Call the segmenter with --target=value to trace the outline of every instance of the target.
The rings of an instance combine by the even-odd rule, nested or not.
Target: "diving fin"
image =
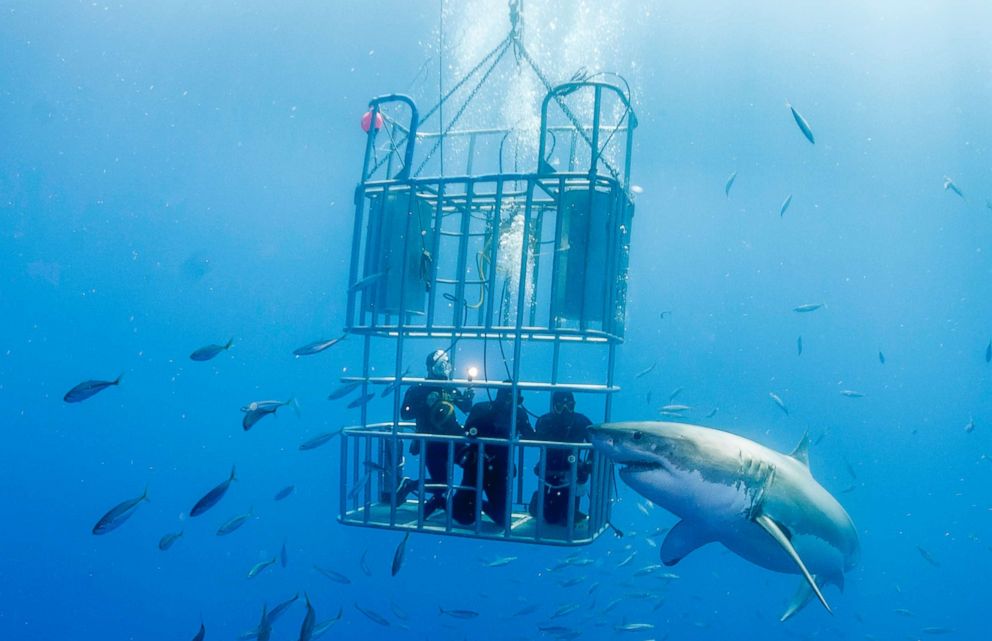
[[[815,580],[808,570],[789,539],[775,521],[766,515],[761,514],[755,517],[754,521],[764,529],[785,551],[792,559],[800,570],[805,579],[808,586],[828,612],[832,614],[832,610],[826,601]]]
[[[675,565],[691,552],[714,540],[697,526],[682,519],[667,534],[660,548],[660,555],[662,563],[667,566]]]

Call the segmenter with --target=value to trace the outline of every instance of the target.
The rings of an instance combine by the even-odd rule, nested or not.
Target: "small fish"
[[[944,175],[944,182],[943,187],[945,191],[949,190],[956,194],[963,199],[965,198],[963,193],[957,185],[953,181],[950,177]]]
[[[893,613],[906,617],[913,617],[914,615],[912,611],[906,608],[893,608]]]
[[[884,352],[879,351],[878,353],[878,357],[880,364],[884,365],[886,363],[886,359],[883,353]]]
[[[655,626],[649,623],[628,623],[614,626],[614,629],[618,632],[631,632],[653,630]]]
[[[651,365],[645,369],[635,375],[635,380],[642,378],[653,372],[657,366],[657,360]]]
[[[341,434],[341,429],[331,432],[325,433],[308,440],[303,443],[299,446],[299,450],[304,451],[315,449],[327,443]]]
[[[277,562],[277,557],[272,557],[271,559],[259,562],[254,565],[249,571],[247,576],[249,579],[253,578],[269,567],[273,565]]]
[[[314,641],[324,635],[332,627],[343,618],[343,608],[339,608],[338,614],[332,618],[322,622],[316,623],[311,637]]]
[[[365,288],[374,283],[385,275],[387,271],[382,271],[367,276],[358,281],[349,288],[349,292],[354,292]]]
[[[139,504],[144,501],[148,501],[148,492],[146,487],[142,495],[138,497],[124,501],[115,506],[102,516],[92,529],[93,535],[100,535],[105,534],[119,527],[131,517]]]
[[[841,390],[839,393],[843,396],[851,398],[862,398],[866,395],[864,393],[854,390]]]
[[[343,383],[333,390],[328,396],[328,400],[337,400],[346,396],[360,387],[362,383],[358,381],[352,381]]]
[[[305,593],[305,599],[307,611],[301,626],[299,637],[299,641],[311,641],[316,622],[316,612],[312,605],[307,593]]]
[[[158,544],[158,549],[165,551],[171,548],[177,540],[183,536],[184,533],[181,529],[181,531],[164,535],[160,540]]]
[[[280,563],[283,568],[286,568],[288,565],[288,557],[287,548],[285,539],[281,547],[280,554]]]
[[[393,614],[398,618],[402,620],[408,620],[409,616],[394,600],[390,600],[390,609]]]
[[[687,411],[692,410],[690,406],[679,404],[669,404],[660,408],[660,412],[678,413]]]
[[[551,625],[545,626],[538,626],[538,630],[540,631],[556,637],[561,637],[578,631],[563,626]]]
[[[670,310],[664,310],[666,311],[661,311],[659,314],[659,319],[664,320],[666,316],[671,316],[673,312]]]
[[[616,598],[607,604],[602,611],[603,614],[606,614],[625,601],[625,598]]]
[[[270,621],[266,604],[263,604],[263,608],[257,631],[257,637],[258,641],[269,641],[271,638],[272,626]]]
[[[411,532],[406,532],[403,538],[395,550],[391,567],[391,576],[396,576],[401,568],[405,556],[406,546]]]
[[[803,343],[802,336],[797,337],[797,356],[801,356],[803,352]]]
[[[815,311],[825,306],[822,302],[818,304],[804,304],[793,308],[793,312],[803,313],[807,313]]]
[[[560,606],[549,618],[553,619],[565,616],[580,609],[582,605],[578,603],[571,603]]]
[[[232,469],[228,479],[213,488],[196,503],[190,512],[190,516],[194,517],[204,513],[215,505],[221,500],[227,491],[232,481],[236,480],[236,466],[232,466]]]
[[[231,338],[225,345],[211,344],[200,348],[192,352],[189,357],[191,360],[201,362],[208,361],[216,357],[219,353],[230,349],[233,344],[233,338]]]
[[[851,478],[856,480],[858,477],[854,468],[850,462],[845,457],[844,462],[847,471]]]
[[[253,509],[247,513],[233,517],[218,528],[216,535],[219,536],[224,536],[229,534],[240,528],[247,521],[254,516]]]
[[[285,499],[291,495],[295,490],[295,485],[288,485],[277,492],[274,497],[274,501],[281,501]]]
[[[348,493],[348,500],[354,501],[362,491],[364,489],[368,486],[371,476],[371,471],[366,468],[364,475]]]
[[[586,580],[586,576],[581,576],[579,577],[574,577],[567,579],[565,579],[559,582],[560,587],[565,588],[572,587],[580,584]]]
[[[513,556],[508,556],[495,559],[484,563],[483,566],[487,568],[492,568],[505,566],[516,560],[519,557]]]
[[[90,380],[82,382],[75,386],[65,394],[63,400],[67,403],[77,403],[85,400],[93,396],[103,390],[111,386],[118,386],[123,374],[122,374],[112,381]]]
[[[643,567],[634,572],[633,576],[637,577],[650,575],[660,570],[665,566],[658,564],[654,564]]]
[[[191,641],[203,641],[205,637],[205,625],[201,622],[200,628],[196,634]]]
[[[372,577],[372,572],[367,562],[368,549],[365,549],[360,559],[360,568],[363,574],[368,577]]]
[[[716,415],[719,409],[718,407],[714,407],[708,414],[706,414],[704,418],[711,418]]]
[[[769,396],[782,411],[787,415],[789,415],[789,411],[786,405],[782,399],[776,394],[772,392],[769,392]]]
[[[930,552],[920,546],[916,546],[918,551],[924,560],[935,567],[940,567],[940,564]]]
[[[387,385],[383,390],[380,395],[381,398],[384,398],[394,392],[399,385],[401,384],[401,380],[406,377],[410,374],[411,369],[408,367],[397,379]]]
[[[641,186],[636,184],[632,184],[630,188],[630,191],[635,194],[641,194],[645,191],[644,190]]]
[[[737,176],[737,171],[734,171],[725,182],[725,194],[729,199],[729,194]]]
[[[966,433],[970,433],[974,430],[975,426],[975,422],[973,418],[974,417],[971,417],[968,423],[965,425],[964,430]]]
[[[313,565],[314,569],[332,581],[342,584],[351,584],[351,580],[341,573],[315,565]]]
[[[242,422],[243,429],[246,431],[250,430],[256,423],[266,416],[273,415],[282,407],[289,405],[293,406],[298,416],[300,412],[299,404],[294,397],[285,401],[276,401],[270,400],[253,402],[241,408],[241,411],[245,413]]]
[[[672,391],[669,397],[668,402],[670,404],[680,395],[684,388],[683,387],[679,387]]]
[[[342,335],[332,339],[320,340],[313,342],[298,348],[293,351],[294,356],[299,357],[317,354],[333,346],[346,338],[348,334],[342,334]]]
[[[472,619],[479,616],[479,612],[471,610],[455,609],[447,610],[439,606],[439,614],[461,619]]]
[[[364,608],[356,603],[355,602],[354,607],[371,621],[385,627],[389,627],[391,625],[388,619],[373,610]]]
[[[540,609],[540,603],[530,603],[519,610],[511,616],[516,617],[526,616],[532,614],[536,612]]]
[[[633,552],[619,563],[615,567],[620,568],[624,567],[632,562],[636,555],[636,552]]]
[[[991,339],[985,351],[985,362],[988,363],[992,362],[992,341]]]
[[[298,592],[294,596],[279,604],[270,611],[268,616],[270,623],[274,623],[290,606],[298,600]]]
[[[682,577],[675,573],[667,572],[660,575],[660,579],[661,578],[668,580],[678,580]]]
[[[784,214],[788,209],[791,204],[793,198],[792,194],[789,194],[780,207],[780,218],[784,216]]]
[[[790,110],[798,127],[806,138],[811,144],[815,144],[814,136],[808,123],[804,117],[787,101],[786,105]]]
[[[375,393],[370,392],[353,400],[347,405],[347,409],[355,409],[365,405],[372,399],[375,397]]]
[[[922,628],[922,631],[927,634],[936,635],[950,634],[956,631],[952,628],[943,626],[930,626]]]

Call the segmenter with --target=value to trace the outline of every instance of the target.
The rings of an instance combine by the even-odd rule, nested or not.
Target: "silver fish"
[[[88,380],[78,384],[68,391],[64,396],[63,401],[69,403],[75,403],[83,401],[93,396],[99,392],[111,386],[118,386],[121,380],[122,374],[112,381],[92,380]]]
[[[164,535],[160,540],[158,544],[158,549],[165,551],[171,548],[175,542],[183,536],[185,532],[181,531]]]
[[[360,559],[360,568],[364,575],[368,577],[372,577],[372,572],[370,567],[368,566],[367,559],[368,549],[365,549]]]
[[[634,376],[635,380],[642,378],[647,375],[654,371],[657,366],[657,360],[647,368],[641,371]]]
[[[205,637],[205,627],[202,621],[200,627],[197,633],[191,641],[203,641]]]
[[[684,388],[683,387],[679,387],[674,390],[671,393],[669,397],[668,402],[671,403],[680,395]]]
[[[920,546],[916,546],[918,551],[924,560],[935,567],[940,567],[940,563],[936,559],[929,551],[925,549]]]
[[[343,383],[333,390],[328,396],[328,400],[337,400],[346,396],[361,386],[361,382],[355,381]]]
[[[565,616],[574,612],[582,607],[582,605],[578,603],[570,603],[561,606],[551,615],[551,619],[559,618]]]
[[[704,418],[711,418],[716,415],[719,409],[718,407],[714,407],[708,414],[706,414]]]
[[[391,576],[395,576],[401,568],[405,555],[406,546],[411,532],[406,532],[403,538],[395,550],[391,568]]]
[[[230,349],[233,344],[233,338],[231,338],[225,345],[211,344],[200,348],[192,352],[189,357],[191,360],[201,362],[208,361],[216,357],[219,353]]]
[[[645,623],[626,623],[624,624],[617,625],[613,628],[618,632],[631,632],[652,630],[655,628],[655,624]]]
[[[100,535],[105,534],[119,527],[131,517],[140,503],[144,501],[148,501],[148,491],[146,487],[142,495],[138,497],[124,501],[115,506],[102,516],[92,529],[93,535]]]
[[[793,312],[803,313],[807,313],[815,311],[825,306],[822,302],[818,304],[804,304],[793,308]]]
[[[299,446],[299,450],[304,451],[315,449],[327,443],[341,434],[341,429],[331,432],[325,433],[308,440]]]
[[[388,619],[373,610],[364,608],[356,603],[355,602],[354,607],[365,616],[373,622],[385,627],[389,627],[391,625]]]
[[[271,637],[272,627],[268,614],[267,605],[263,604],[263,608],[257,631],[257,637],[258,641],[269,641]]]
[[[266,416],[275,414],[277,410],[291,404],[299,417],[300,411],[299,404],[294,397],[285,401],[255,401],[241,408],[245,414],[242,421],[243,430],[249,431],[256,423]]]
[[[236,475],[236,466],[232,466],[232,469],[228,479],[213,488],[196,503],[190,512],[190,516],[194,517],[204,513],[219,502],[226,493],[232,481],[237,480]]]
[[[951,191],[956,194],[963,199],[964,195],[960,189],[953,181],[950,177],[944,175],[944,182],[943,187],[945,191]]]
[[[382,271],[367,276],[358,281],[349,288],[349,292],[354,292],[365,288],[374,283],[385,275],[387,271]]]
[[[787,415],[789,415],[789,411],[786,405],[782,399],[776,394],[772,392],[769,392],[769,396],[783,412]]]
[[[266,569],[271,566],[275,564],[277,560],[276,557],[272,557],[271,559],[259,562],[254,565],[249,571],[247,576],[249,579],[253,578]]]
[[[347,334],[342,335],[332,339],[318,340],[298,348],[293,351],[294,356],[299,357],[317,354],[333,346],[346,338]]]
[[[780,208],[780,217],[783,217],[785,212],[786,212],[791,204],[793,198],[792,194],[789,194],[782,204]]]
[[[219,527],[216,533],[217,536],[224,536],[229,534],[240,528],[245,523],[254,516],[253,509],[247,513],[233,517]]]
[[[343,618],[343,608],[339,608],[339,611],[335,617],[322,622],[316,623],[314,627],[311,639],[314,641],[322,636],[327,632],[337,623]]]
[[[295,485],[289,485],[280,490],[274,497],[274,501],[279,501],[283,500],[289,496],[293,493],[295,489]]]
[[[371,476],[371,470],[366,469],[365,473],[352,489],[348,492],[348,499],[354,501],[362,491],[364,489],[368,486]]]
[[[312,605],[307,593],[305,593],[305,598],[307,611],[300,630],[299,641],[311,641],[316,623],[316,613]]]
[[[791,104],[787,102],[786,105],[790,110],[798,127],[806,138],[811,144],[815,144],[814,136],[810,127],[806,120]]]
[[[490,568],[501,567],[507,565],[519,558],[515,556],[508,556],[499,558],[489,561],[483,563],[483,567]]]
[[[353,400],[347,405],[347,409],[355,409],[365,405],[372,399],[375,397],[375,393],[370,392]]]
[[[471,619],[479,616],[479,612],[471,610],[465,610],[459,609],[447,610],[439,606],[439,614],[461,619]]]
[[[315,565],[313,565],[314,569],[332,581],[342,584],[351,584],[351,580],[341,573]]]
[[[884,352],[879,351],[878,354],[878,358],[881,364],[883,365],[886,363],[886,359],[883,353]]]
[[[839,393],[843,396],[851,398],[861,398],[865,396],[865,394],[861,392],[854,390],[841,390]]]
[[[679,404],[669,404],[662,407],[659,411],[663,412],[678,413],[687,411],[692,410],[690,406]]]
[[[797,356],[801,356],[803,352],[803,345],[802,336],[797,337]]]
[[[738,173],[734,170],[727,180],[725,184],[725,194],[729,199],[729,194],[732,187],[735,181]]]
[[[974,417],[971,417],[968,423],[965,425],[964,430],[966,433],[970,433],[974,430],[975,426],[975,422],[973,418]]]

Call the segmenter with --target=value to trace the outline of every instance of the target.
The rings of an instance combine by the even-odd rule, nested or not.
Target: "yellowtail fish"
[[[253,578],[269,567],[273,566],[277,561],[277,557],[272,557],[271,559],[259,562],[254,565],[249,571],[247,576],[249,579]]]
[[[335,345],[346,338],[347,334],[343,334],[335,338],[315,341],[294,350],[292,355],[299,357],[317,354]]]
[[[780,218],[784,216],[784,214],[788,209],[791,204],[793,198],[792,194],[789,194],[780,207]]]
[[[725,194],[729,199],[729,194],[732,187],[735,181],[738,173],[734,170],[725,183]]]
[[[208,361],[217,356],[220,352],[228,350],[233,346],[233,337],[224,345],[212,344],[199,348],[190,354],[189,358],[194,361],[201,362]]]
[[[146,487],[142,495],[138,497],[124,501],[115,506],[102,516],[92,529],[93,535],[100,535],[105,534],[119,527],[131,517],[140,503],[148,500],[148,492]]]
[[[787,415],[789,415],[789,411],[786,405],[782,399],[776,394],[772,392],[769,392],[769,396],[782,411]]]
[[[88,380],[78,384],[68,391],[64,396],[63,400],[67,403],[77,403],[88,399],[103,390],[111,386],[118,386],[121,380],[123,373],[112,381],[92,380]]]

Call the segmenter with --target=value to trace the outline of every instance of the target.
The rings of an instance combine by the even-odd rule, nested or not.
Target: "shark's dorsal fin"
[[[799,443],[790,455],[793,458],[802,463],[805,467],[809,468],[809,449],[810,441],[808,432],[806,432]]]
[[[672,566],[676,564],[683,558],[696,549],[715,540],[699,527],[682,519],[667,534],[660,548],[660,555],[662,563],[667,566]]]
[[[780,526],[772,519],[768,516],[763,514],[754,518],[754,521],[759,525],[777,542],[796,564],[806,581],[809,587],[816,596],[827,611],[832,614],[832,610],[827,603],[814,579],[808,570],[789,539]]]

